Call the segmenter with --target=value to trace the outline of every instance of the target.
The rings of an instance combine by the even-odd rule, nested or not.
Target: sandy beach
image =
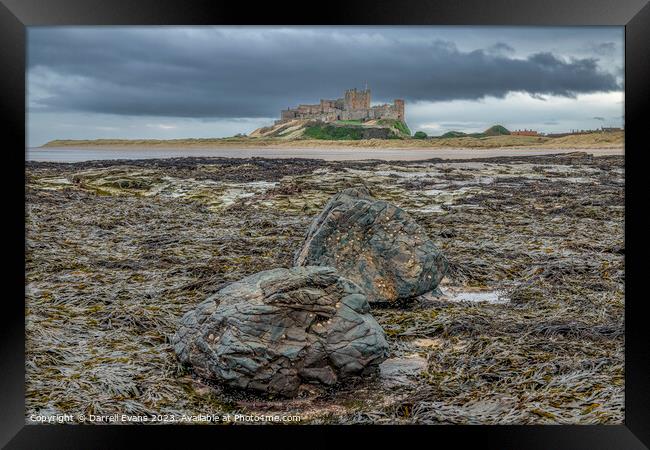
[[[595,156],[614,155],[624,155],[623,147],[554,148],[530,147],[491,148],[369,148],[355,147],[307,148],[280,147],[238,148],[202,148],[198,147],[174,148],[99,146],[89,146],[87,147],[43,147],[27,148],[26,159],[30,161],[77,162],[94,160],[147,159],[193,157],[250,158],[254,157],[273,158],[309,158],[330,161],[357,160],[422,160],[439,158],[444,159],[459,159],[545,155],[585,152]]]

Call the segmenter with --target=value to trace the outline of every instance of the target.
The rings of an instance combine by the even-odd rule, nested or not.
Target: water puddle
[[[465,288],[449,287],[441,288],[442,293],[438,295],[431,292],[423,295],[425,299],[430,300],[445,301],[457,303],[465,303],[463,302],[473,303],[506,304],[510,301],[503,291],[491,290],[474,290]]]
[[[35,184],[45,190],[55,190],[67,187],[72,185],[71,181],[65,177],[44,177],[37,180]]]

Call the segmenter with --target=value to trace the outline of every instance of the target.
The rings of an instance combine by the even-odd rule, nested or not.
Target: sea
[[[297,148],[248,147],[244,148],[198,148],[194,147],[178,148],[145,148],[100,146],[102,147],[36,147],[26,148],[25,161],[59,162],[69,163],[99,160],[126,160],[194,157],[250,158],[254,157],[271,158],[308,158],[328,160],[421,160],[437,158],[446,159],[464,159],[507,156],[545,155],[581,151],[597,155],[623,155],[623,148],[571,149],[543,148],[491,148],[487,149],[463,148],[363,148],[354,147],[328,148],[321,147]]]

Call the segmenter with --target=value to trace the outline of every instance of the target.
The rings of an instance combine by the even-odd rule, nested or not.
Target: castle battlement
[[[404,109],[404,100],[396,98],[392,104],[387,104],[371,106],[371,93],[370,89],[359,90],[355,89],[346,90],[343,98],[333,99],[321,99],[319,104],[303,104],[281,111],[281,118],[275,122],[277,124],[297,119],[318,120],[325,122],[333,122],[341,120],[361,120],[386,119],[405,120]]]

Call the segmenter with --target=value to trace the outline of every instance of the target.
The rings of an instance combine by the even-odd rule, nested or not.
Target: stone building
[[[319,120],[325,122],[332,122],[340,120],[361,120],[386,119],[405,120],[404,109],[405,104],[403,99],[395,99],[392,104],[386,104],[371,106],[371,91],[367,88],[363,90],[352,89],[346,90],[343,98],[333,100],[327,99],[321,99],[319,104],[303,104],[281,111],[281,118],[274,123],[278,124],[297,119]]]
[[[538,131],[534,130],[522,129],[524,130],[519,130],[511,131],[510,135],[527,136],[539,136],[539,135]]]

